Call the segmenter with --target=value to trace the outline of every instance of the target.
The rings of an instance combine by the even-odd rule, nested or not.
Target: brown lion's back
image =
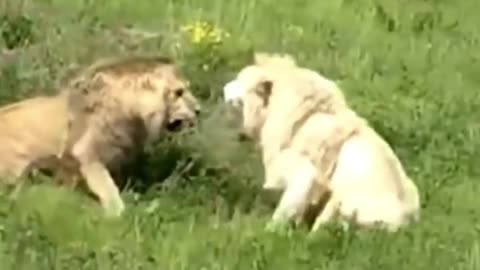
[[[162,56],[134,55],[133,56],[113,57],[107,57],[99,59],[87,66],[79,69],[72,73],[64,79],[66,84],[74,85],[78,82],[83,82],[91,80],[98,74],[108,74],[109,76],[120,77],[129,77],[149,73],[159,68],[174,67],[175,63],[172,59]]]
[[[61,149],[66,133],[68,115],[67,114],[66,99],[64,95],[59,95],[50,97],[37,97],[28,99],[5,106],[0,108],[0,177],[7,175],[18,176],[24,173],[25,169],[33,162],[39,159],[57,155]]]

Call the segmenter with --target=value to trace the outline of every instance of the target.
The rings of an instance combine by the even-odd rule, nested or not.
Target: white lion
[[[298,225],[304,218],[307,210],[328,196],[328,200],[316,219],[312,229],[314,231],[337,216],[344,221],[353,221],[363,227],[370,227],[378,223],[385,225],[389,230],[394,231],[420,217],[420,201],[417,187],[407,175],[399,160],[389,145],[369,126],[367,122],[350,109],[342,93],[335,83],[308,69],[298,67],[293,57],[265,54],[256,54],[255,63],[242,69],[234,80],[225,85],[224,92],[225,101],[237,107],[241,107],[243,114],[243,122],[242,133],[244,137],[251,138],[258,142],[261,149],[266,177],[263,187],[267,189],[285,190],[272,218],[272,222],[295,221]]]

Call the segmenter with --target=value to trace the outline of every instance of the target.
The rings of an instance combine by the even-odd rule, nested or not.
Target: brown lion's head
[[[77,92],[82,94],[76,96],[82,99],[82,111],[92,115],[106,115],[115,122],[121,123],[130,119],[138,119],[145,128],[148,142],[157,139],[162,130],[177,131],[185,127],[190,127],[194,125],[200,112],[200,104],[188,88],[188,82],[180,76],[175,65],[171,59],[161,57],[135,56],[120,59],[104,60],[91,66],[74,81]],[[79,100],[71,100],[79,104]]]
[[[150,137],[156,137],[159,130],[166,129],[167,131],[174,132],[194,126],[201,111],[201,107],[199,102],[189,89],[189,83],[179,75],[174,65],[162,65],[152,72],[144,74],[141,79],[142,83],[140,89],[143,91],[138,91],[133,98],[137,100],[136,108],[146,126],[149,133]]]
[[[168,131],[176,131],[186,127],[191,127],[194,125],[201,110],[201,107],[196,97],[192,93],[189,88],[189,83],[180,79],[177,77],[171,77],[168,81],[166,91],[167,116],[166,127]]]

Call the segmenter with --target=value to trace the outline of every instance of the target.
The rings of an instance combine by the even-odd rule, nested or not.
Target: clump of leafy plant
[[[30,45],[34,41],[33,24],[33,20],[25,15],[21,15],[11,16],[5,14],[0,17],[0,26],[1,36],[5,45],[7,49],[13,49]]]

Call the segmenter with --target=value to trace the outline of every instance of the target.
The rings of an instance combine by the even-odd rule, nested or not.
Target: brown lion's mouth
[[[195,124],[191,121],[187,121],[183,119],[176,119],[174,120],[169,122],[166,127],[168,131],[173,132],[177,132],[187,127],[193,127],[194,125]]]
[[[174,120],[168,123],[166,128],[167,128],[168,131],[173,132],[180,131],[182,129],[183,125],[183,120],[177,119],[179,120]]]

